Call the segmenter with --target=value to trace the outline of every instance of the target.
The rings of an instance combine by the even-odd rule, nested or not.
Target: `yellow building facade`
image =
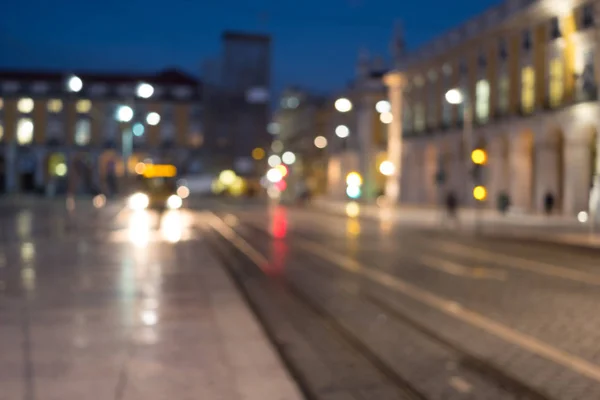
[[[41,192],[47,189],[49,181],[58,181],[63,190],[82,192],[105,189],[106,178],[113,175],[118,177],[124,173],[123,154],[129,146],[129,170],[133,173],[136,162],[153,157],[169,158],[171,162],[184,165],[189,162],[193,154],[202,144],[200,88],[196,80],[176,71],[168,71],[155,75],[139,75],[47,73],[23,71],[0,71],[0,192]],[[124,106],[132,108],[132,116],[129,122],[119,122],[119,109]],[[149,85],[151,92],[143,93],[139,91],[140,85]],[[71,78],[77,83],[74,87],[69,87]],[[124,140],[132,141],[128,147]]]
[[[465,204],[472,204],[469,169],[472,165],[469,156],[472,147],[484,147],[490,156],[484,178],[489,194],[488,206],[494,206],[501,193],[509,195],[513,208],[527,212],[542,211],[544,197],[551,193],[559,212],[571,214],[587,209],[595,162],[595,143],[600,117],[597,92],[597,37],[598,16],[593,1],[557,0],[511,0],[489,10],[412,53],[398,58],[396,74],[402,77],[402,101],[392,102],[394,115],[402,120],[402,153],[401,200],[408,203],[439,204],[448,192],[454,192]],[[444,95],[451,89],[460,89],[465,100],[458,105],[449,104]],[[465,131],[463,120],[465,106],[472,116],[473,128]]]

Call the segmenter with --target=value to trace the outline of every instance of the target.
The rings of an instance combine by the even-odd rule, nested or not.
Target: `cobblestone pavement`
[[[262,211],[258,208],[246,211],[238,208],[219,212],[209,219],[210,225],[247,263],[261,268],[268,280],[283,282],[290,292],[298,292],[349,335],[381,370],[388,369],[403,382],[393,381],[400,386],[409,386],[423,399],[494,399],[527,398],[550,399],[600,399],[600,315],[596,312],[600,299],[600,251],[517,240],[505,240],[457,234],[450,230],[426,230],[403,226],[401,222],[352,218],[280,207]],[[286,320],[293,321],[295,313],[289,310]]]
[[[87,202],[77,202],[75,209],[42,201],[0,206],[0,400],[95,400],[122,399],[127,400],[202,399],[245,400],[295,400],[303,397],[264,332],[224,270],[207,247],[203,233],[193,227],[202,224],[202,215],[190,211],[169,212],[160,216],[151,212],[131,213],[117,203],[97,209]]]

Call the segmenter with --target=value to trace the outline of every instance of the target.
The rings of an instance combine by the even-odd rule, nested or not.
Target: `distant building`
[[[204,137],[202,122],[201,86],[198,80],[176,70],[168,70],[152,75],[131,75],[107,73],[36,72],[18,71],[0,71],[0,192],[43,192],[50,187],[57,191],[69,189],[79,192],[107,189],[107,182],[112,181],[125,172],[122,155],[124,131],[133,130],[132,154],[128,168],[133,173],[136,163],[146,159],[159,159],[175,163],[182,173],[200,171],[203,167],[201,154]],[[134,114],[130,123],[118,123],[116,116],[119,108],[126,105],[133,109]],[[139,87],[145,85],[140,93]]]
[[[330,129],[330,122],[331,110],[326,97],[312,94],[297,88],[287,88],[282,94],[277,108],[273,116],[273,123],[270,128],[273,135],[273,142],[271,148],[267,149],[269,154],[275,154],[281,156],[286,152],[292,152],[295,156],[295,162],[290,167],[290,175],[287,180],[289,184],[286,193],[291,198],[296,197],[303,188],[308,188],[314,194],[324,194],[326,190],[327,178],[327,149],[315,147],[315,139],[320,136],[326,137]]]
[[[251,158],[252,150],[257,147],[267,147],[270,142],[270,136],[266,130],[270,118],[271,40],[269,36],[234,32],[225,32],[222,37],[222,55],[217,59],[207,63],[203,72],[206,77],[205,95],[206,101],[206,128],[210,135],[207,145],[212,151],[211,167],[215,172],[228,168],[234,169],[239,175],[256,176],[264,172],[262,165]]]

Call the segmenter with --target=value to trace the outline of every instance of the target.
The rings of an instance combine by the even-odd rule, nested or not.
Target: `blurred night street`
[[[600,251],[521,239],[495,238],[452,228],[404,226],[402,222],[341,215],[311,209],[246,202],[193,201],[192,207],[159,215],[153,211],[131,212],[115,201],[98,210],[80,199],[69,213],[61,203],[38,200],[23,206],[3,206],[0,227],[18,233],[13,241],[4,241],[0,253],[0,399],[76,399],[93,392],[93,398],[218,398],[284,399],[301,398],[337,399],[600,399],[600,354],[596,350],[600,326],[595,310],[598,300]],[[264,327],[259,329],[244,300]]]

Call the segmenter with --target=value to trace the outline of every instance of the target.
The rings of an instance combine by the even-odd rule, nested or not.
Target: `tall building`
[[[42,192],[51,188],[84,192],[96,190],[110,191],[116,188],[109,185],[127,170],[132,173],[137,162],[150,158],[171,162],[177,165],[181,173],[198,172],[203,168],[201,153],[203,141],[201,90],[200,81],[176,70],[168,70],[155,74],[133,75],[106,73],[99,74],[38,71],[0,71],[0,192]],[[131,109],[131,115],[118,115],[125,106]],[[127,167],[123,162],[125,153],[130,163]],[[123,117],[131,120],[123,124]]]
[[[570,215],[587,209],[596,153],[594,144],[600,122],[597,97],[598,23],[594,1],[510,0],[492,8],[446,33],[414,52],[402,55],[398,60],[396,83],[402,86],[402,99],[394,102],[394,115],[402,118],[403,144],[401,193],[403,202],[436,204],[451,190],[466,203],[472,201],[469,169],[471,165],[469,154],[473,147],[484,147],[489,155],[483,179],[488,189],[488,206],[494,206],[501,193],[509,196],[514,208],[526,211],[542,211],[546,195],[552,195],[559,210]],[[444,95],[451,89],[459,89],[464,100],[457,105],[449,104]],[[462,119],[471,116],[473,130],[466,129],[471,125]]]
[[[253,176],[262,172],[262,168],[251,159],[252,150],[256,147],[267,147],[270,142],[270,136],[266,130],[270,117],[270,89],[271,41],[270,36],[235,32],[225,32],[222,37],[222,53],[219,59],[206,64],[204,73],[209,77],[210,84],[206,86],[206,116],[207,130],[211,132],[209,147],[215,149],[212,166],[216,171],[232,167],[240,175]]]

